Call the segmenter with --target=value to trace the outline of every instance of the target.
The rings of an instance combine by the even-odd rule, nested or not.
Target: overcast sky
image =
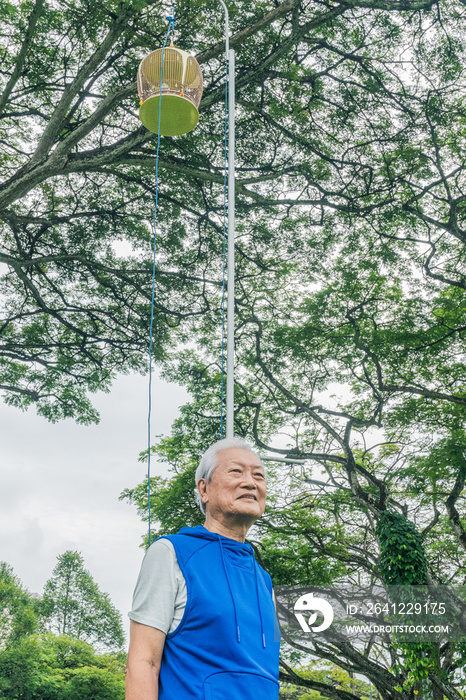
[[[110,394],[97,394],[93,403],[102,416],[98,426],[80,426],[68,420],[53,425],[36,415],[33,408],[24,413],[0,402],[0,559],[9,563],[30,592],[41,593],[44,583],[50,576],[58,555],[69,549],[81,551],[86,566],[102,590],[109,593],[113,603],[121,611],[127,631],[127,615],[143,552],[139,547],[146,526],[139,519],[133,506],[117,500],[121,491],[142,481],[146,473],[146,466],[138,462],[138,454],[147,446],[147,378],[131,374],[117,379]],[[155,378],[153,384],[152,435],[168,434],[179,407],[189,398],[183,389]],[[163,473],[163,466],[153,462],[151,466],[153,475]]]

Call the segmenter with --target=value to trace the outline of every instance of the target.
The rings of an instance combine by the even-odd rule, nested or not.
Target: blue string
[[[153,258],[152,281],[151,308],[150,328],[149,329],[150,340],[148,349],[149,361],[149,385],[148,418],[148,480],[147,484],[148,506],[148,544],[151,545],[151,489],[150,478],[151,440],[152,377],[152,355],[153,333],[154,308],[155,290],[156,252],[156,241],[157,237],[156,224],[156,218],[158,207],[158,191],[159,187],[158,172],[159,154],[161,139],[160,129],[161,119],[162,90],[163,78],[164,52],[170,32],[174,30],[175,16],[175,6],[173,3],[173,16],[167,18],[169,24],[162,49],[160,86],[159,103],[158,126],[158,133],[156,157],[156,175],[155,202],[153,218]]]
[[[227,165],[228,159],[227,155],[228,147],[228,82],[229,73],[228,60],[227,58],[226,63],[225,96],[225,114],[224,153],[224,192],[223,215],[223,268],[222,291],[222,324],[221,347],[221,402],[220,437],[222,440],[223,436],[224,412],[224,369],[225,347],[225,302],[226,280],[226,212],[227,190]]]

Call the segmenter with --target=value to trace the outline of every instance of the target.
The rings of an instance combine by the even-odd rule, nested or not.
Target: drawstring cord
[[[255,582],[257,602],[259,611],[259,615],[261,624],[261,630],[262,642],[264,649],[266,646],[265,635],[261,608],[258,588],[257,571],[257,567],[254,557],[253,562],[255,577]]]

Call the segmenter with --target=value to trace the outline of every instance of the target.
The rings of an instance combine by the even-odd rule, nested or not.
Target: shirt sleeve
[[[162,538],[153,543],[148,549],[144,558],[134,592],[132,607],[129,616],[131,620],[160,630],[166,634],[170,631],[174,619],[180,572],[175,552],[172,543]]]

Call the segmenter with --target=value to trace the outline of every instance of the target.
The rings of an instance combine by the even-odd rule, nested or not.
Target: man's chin
[[[246,506],[241,505],[230,512],[230,516],[237,519],[237,520],[254,522],[255,520],[259,518],[262,514],[261,510],[256,501],[252,501]]]

